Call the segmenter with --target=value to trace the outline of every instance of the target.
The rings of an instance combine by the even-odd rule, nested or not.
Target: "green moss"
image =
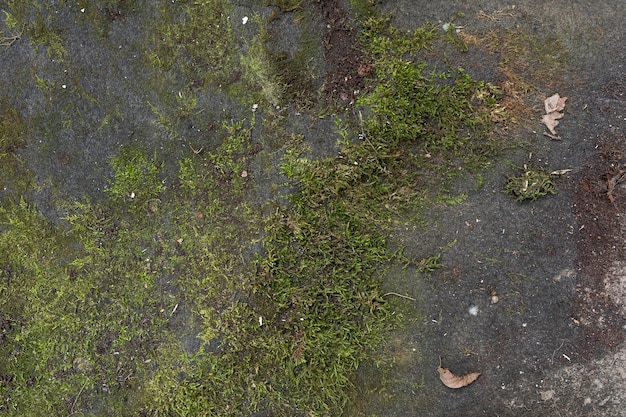
[[[25,1],[14,0],[7,2],[8,10],[4,10],[5,18],[5,22],[8,28],[13,31],[27,36],[35,48],[41,45],[45,47],[49,58],[55,58],[63,61],[67,56],[67,50],[64,45],[64,36],[63,32],[57,25],[50,10],[51,5],[46,4],[42,4],[36,1]]]
[[[373,61],[376,79],[372,86],[358,101],[368,112],[362,123],[363,138],[385,159],[395,158],[395,165],[408,172],[417,173],[425,167],[432,172],[445,173],[444,187],[465,170],[475,171],[489,163],[489,158],[497,152],[500,146],[490,134],[498,111],[499,90],[494,85],[473,79],[463,68],[451,68],[435,69],[420,56],[421,51],[432,48],[435,42],[447,42],[435,26],[426,25],[411,32],[403,32],[390,26],[388,19],[377,17],[366,20],[361,42]],[[434,180],[441,185],[441,176]]]
[[[49,57],[55,57],[63,61],[67,56],[68,52],[64,45],[64,34],[60,29],[56,29],[49,20],[41,17],[40,17],[35,20],[33,24],[28,30],[27,34],[35,46],[41,45],[45,45]]]
[[[361,43],[372,56],[379,59],[386,59],[385,55],[392,59],[411,53],[415,53],[425,48],[431,50],[433,42],[437,37],[437,29],[434,25],[430,24],[423,25],[412,32],[405,32],[390,25],[390,18],[386,16],[377,16],[366,20],[364,23],[364,28],[361,34],[362,39]]]
[[[497,91],[495,87],[480,81],[475,81],[462,67],[439,71],[427,70],[427,63],[407,59],[407,55],[415,54],[423,48],[429,48],[436,37],[435,28],[427,26],[418,29],[412,33],[402,33],[395,29],[387,27],[387,21],[369,19],[362,38],[374,61],[378,81],[373,89],[360,99],[360,104],[367,106],[374,115],[366,120],[366,130],[373,134],[399,142],[410,141],[417,145],[438,149],[451,150],[477,146],[479,142],[473,133],[485,133],[479,128],[489,129],[489,116],[496,103]]]
[[[312,77],[308,73],[309,69],[304,62],[307,61],[300,56],[292,57],[285,53],[279,53],[272,56],[273,61],[280,78],[285,86],[285,93],[291,101],[295,103],[299,109],[303,109],[312,108],[316,100],[314,84]]]
[[[0,171],[1,175],[0,188],[14,192],[23,192],[32,186],[32,176],[25,167],[23,159],[18,156],[17,151],[26,144],[26,138],[27,130],[26,125],[21,114],[10,102],[6,97],[0,98]]]
[[[381,266],[390,259],[383,236],[345,210],[341,196],[334,196],[323,205],[311,205],[309,183],[304,176],[292,176],[303,189],[291,197],[294,209],[276,207],[274,214],[265,220],[265,236],[262,240],[264,250],[257,258],[253,275],[237,275],[236,286],[245,297],[223,308],[214,308],[217,299],[209,298],[202,306],[203,329],[200,336],[207,347],[184,361],[187,365],[181,368],[182,350],[158,371],[148,385],[155,400],[149,413],[159,415],[238,415],[264,411],[281,417],[305,413],[337,415],[349,399],[353,390],[351,379],[360,362],[374,353],[383,340],[384,332],[394,322],[379,289]],[[194,195],[202,195],[201,184],[194,184],[192,162],[185,162],[185,187]],[[216,219],[234,214],[213,212]],[[231,234],[226,241],[237,241]],[[214,245],[210,253],[219,253]],[[182,368],[185,376],[180,379]]]
[[[292,12],[297,11],[302,9],[302,0],[274,0],[272,1],[268,1],[267,3],[279,8],[283,12]]]
[[[258,150],[252,132],[267,135],[254,119],[217,122],[197,113],[199,87],[210,84],[228,89],[234,67],[242,65],[244,84],[254,87],[243,97],[277,104],[295,85],[268,56],[262,30],[249,48],[249,61],[239,61],[224,0],[162,5],[162,21],[150,55],[152,64],[176,74],[187,88],[152,107],[158,123],[172,142],[185,138],[177,122],[191,118],[217,128],[178,160],[178,172],[168,172],[160,156],[141,148],[124,147],[110,161],[114,174],[101,202],[66,202],[67,215],[62,224],[51,224],[31,205],[18,198],[5,200],[0,210],[0,325],[4,334],[0,347],[2,376],[0,410],[9,415],[77,415],[236,416],[263,413],[279,416],[308,415],[340,415],[354,394],[355,371],[365,362],[384,362],[379,353],[388,331],[398,323],[391,301],[386,301],[380,288],[391,260],[410,261],[388,250],[388,232],[427,199],[427,178],[448,178],[446,169],[478,165],[494,148],[485,135],[497,94],[491,86],[472,79],[462,70],[429,71],[411,55],[430,45],[437,35],[430,25],[409,35],[391,28],[385,20],[369,21],[363,38],[376,68],[376,75],[361,101],[362,118],[337,123],[342,137],[339,155],[313,160],[306,146],[276,118],[272,138],[262,137],[263,141],[285,144],[280,168],[293,192],[261,207],[255,202],[250,164]],[[1,132],[20,132],[19,112],[7,104]],[[40,113],[44,138],[60,130],[65,118]],[[424,270],[440,267],[438,255],[414,263]],[[304,70],[286,57],[278,66],[294,73]],[[24,139],[7,135],[7,155]],[[301,2],[282,2],[284,9],[298,6]]]
[[[157,400],[149,396],[147,384],[156,366],[167,366],[167,358],[178,349],[185,353],[182,342],[175,337],[185,333],[184,327],[172,331],[173,321],[177,316],[207,318],[202,334],[211,334],[210,314],[201,312],[220,311],[229,306],[232,291],[246,289],[245,280],[233,278],[245,270],[240,257],[243,226],[231,220],[242,215],[245,206],[228,210],[214,191],[198,194],[211,170],[196,164],[195,192],[178,201],[175,194],[164,194],[157,164],[137,150],[124,150],[112,162],[117,174],[109,190],[111,205],[74,204],[68,207],[68,231],[56,229],[24,201],[14,204],[7,202],[0,212],[2,231],[0,243],[2,283],[2,321],[9,328],[3,345],[3,375],[9,382],[1,387],[3,406],[12,415],[37,415],[46,411],[61,415],[79,413],[137,415]],[[186,175],[187,185],[191,180],[188,167]],[[131,200],[128,193],[139,189]]]
[[[356,21],[364,21],[370,18],[378,16],[379,14],[376,8],[376,4],[378,3],[378,0],[350,0],[350,4],[352,9],[356,15]]]
[[[160,163],[154,159],[150,160],[140,150],[130,147],[124,147],[118,155],[111,160],[111,164],[115,172],[115,178],[111,185],[107,190],[112,199],[113,203],[129,207],[134,211],[148,208],[151,203],[155,203],[162,192],[165,188],[164,182],[160,176]]]
[[[244,71],[243,76],[245,82],[249,89],[247,94],[254,103],[266,103],[273,107],[278,105],[282,98],[283,90],[280,79],[272,65],[271,57],[266,48],[265,43],[265,25],[257,17],[261,33],[253,38],[246,46],[246,53],[241,56],[241,64]]]
[[[255,120],[254,116],[247,127],[244,119],[238,123],[230,122],[225,122],[222,126],[226,134],[222,142],[216,150],[209,153],[209,157],[218,175],[219,181],[228,181],[233,190],[241,191],[248,177],[247,167],[253,150],[253,145],[250,140],[253,127],[254,128]]]
[[[5,10],[3,11],[5,18],[5,22],[6,26],[10,28],[10,32],[5,36],[1,28],[0,31],[0,47],[10,47],[22,37],[23,33],[23,28],[16,28],[17,24],[13,20],[12,15]]]
[[[6,337],[1,346],[3,375],[10,383],[2,384],[3,409],[11,415],[35,414],[37,410],[58,414],[67,410],[62,401],[78,391],[86,377],[71,371],[74,354],[85,347],[84,333],[97,331],[96,327],[81,327],[96,324],[77,320],[75,309],[82,310],[79,299],[81,292],[88,290],[78,282],[70,283],[63,267],[72,251],[71,246],[65,248],[59,243],[64,243],[64,238],[40,215],[23,201],[13,203],[5,200],[4,205],[0,210],[0,223],[2,227],[0,238],[0,251],[2,270],[1,298],[2,322],[9,323]],[[76,391],[71,390],[76,385]]]
[[[515,197],[518,201],[529,200],[534,201],[543,196],[550,194],[556,194],[556,186],[551,174],[547,171],[540,169],[530,169],[525,166],[521,175],[508,177],[504,190],[505,193]]]
[[[76,203],[68,207],[68,230],[58,230],[24,202],[3,208],[2,250],[5,279],[3,311],[14,325],[6,340],[7,358],[6,373],[13,382],[2,386],[8,409],[34,414],[52,410],[57,414],[84,413],[127,415],[242,415],[269,409],[275,416],[306,412],[333,415],[349,400],[352,390],[351,378],[360,362],[375,352],[391,323],[389,310],[380,293],[380,266],[390,259],[384,237],[354,212],[340,195],[334,195],[321,206],[314,204],[306,175],[293,177],[304,189],[291,198],[295,209],[281,208],[262,222],[242,199],[242,184],[228,174],[238,172],[250,140],[250,130],[239,123],[224,126],[225,141],[205,158],[195,153],[181,162],[178,183],[171,188],[163,188],[159,162],[136,149],[127,148],[110,161],[116,173],[108,192],[111,200],[102,204]],[[244,255],[259,224],[265,224],[264,249],[253,266]],[[201,348],[190,349],[185,342],[190,336]]]
[[[194,86],[201,86],[207,83],[215,85],[225,84],[232,81],[235,61],[237,57],[230,21],[227,14],[230,7],[228,2],[224,0],[208,0],[199,2],[191,2],[183,7],[165,5],[160,12],[161,17],[158,21],[158,26],[153,43],[153,48],[148,54],[149,61],[153,66],[162,70],[181,71],[184,76],[188,77]]]

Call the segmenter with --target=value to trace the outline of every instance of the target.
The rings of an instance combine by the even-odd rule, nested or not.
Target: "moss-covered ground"
[[[469,177],[480,187],[480,173],[503,146],[493,130],[508,119],[506,103],[518,98],[492,80],[481,80],[447,61],[445,53],[463,53],[468,40],[432,24],[407,33],[394,27],[367,2],[353,2],[359,20],[358,45],[368,66],[366,84],[351,112],[324,105],[315,58],[318,33],[306,21],[317,9],[301,1],[252,2],[244,7],[225,0],[171,2],[130,0],[40,2],[32,0],[1,2],[2,54],[29,54],[33,67],[15,78],[17,84],[0,98],[0,153],[3,188],[0,215],[0,414],[9,416],[66,415],[167,416],[340,415],[356,394],[355,371],[365,363],[385,368],[395,359],[384,354],[389,331],[403,324],[404,294],[385,293],[381,287],[391,265],[414,265],[424,271],[440,267],[438,253],[426,259],[409,259],[388,241],[393,225],[419,223],[421,210],[434,204],[461,202],[464,196],[450,193],[454,180]],[[290,106],[312,122],[332,119],[337,142],[325,157],[315,157],[310,142],[286,117]],[[276,51],[269,25],[286,16],[293,18],[294,52]],[[117,69],[91,74],[90,55],[76,52],[81,38],[91,49],[102,48],[101,65]],[[120,65],[115,50],[129,47],[131,60]],[[99,162],[94,187],[85,160]],[[383,390],[384,380],[367,389]]]

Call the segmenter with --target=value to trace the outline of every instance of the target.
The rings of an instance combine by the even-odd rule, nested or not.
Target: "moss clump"
[[[197,318],[201,322],[199,332],[204,348],[189,356],[180,345],[161,359],[161,365],[147,384],[151,403],[150,414],[157,415],[237,415],[264,412],[279,416],[307,414],[338,415],[351,397],[353,390],[351,379],[359,363],[373,355],[383,341],[385,332],[395,322],[380,291],[384,264],[393,256],[387,251],[382,229],[372,228],[356,209],[364,197],[350,187],[344,188],[348,198],[341,194],[318,196],[320,184],[315,177],[318,172],[301,169],[306,164],[297,151],[293,150],[284,158],[283,169],[301,189],[290,197],[290,206],[276,206],[271,215],[258,223],[264,226],[261,250],[256,257],[253,272],[227,256],[213,260],[215,266],[228,264],[236,266],[221,279],[208,285],[206,298],[198,303]],[[221,189],[222,173],[218,168],[214,181],[208,181],[196,163],[187,159],[181,166],[181,185],[186,194],[218,204],[212,197]],[[233,213],[214,208],[210,217],[221,226],[214,231],[222,243],[232,242],[222,250],[232,254],[232,244],[242,243],[236,232],[221,228],[231,224]],[[240,140],[222,144],[223,155],[241,155],[241,148],[233,153],[233,144]],[[233,301],[226,300],[232,292],[208,292],[210,288],[229,288],[240,295]],[[343,179],[327,177],[326,186],[338,190]],[[330,167],[334,159],[319,161],[320,166]],[[218,160],[210,155],[210,165],[219,166]],[[214,244],[210,252],[223,253]],[[197,293],[197,287],[191,286],[188,294]],[[233,177],[229,184],[238,187]],[[205,229],[194,241],[209,231]]]
[[[490,106],[495,104],[496,88],[472,79],[462,68],[454,71],[428,75],[424,73],[427,64],[416,64],[400,59],[387,62],[378,75],[383,81],[376,86],[373,91],[362,98],[359,103],[369,107],[374,115],[365,122],[366,132],[396,142],[410,142],[424,149],[439,150],[452,152],[461,150],[479,152],[488,150],[488,141],[478,140],[478,136],[486,133],[489,125]]]
[[[32,187],[32,176],[25,167],[25,163],[18,155],[18,150],[26,144],[26,138],[27,130],[26,125],[20,113],[10,102],[7,98],[0,98],[0,179],[0,188],[12,192],[23,192]]]
[[[169,187],[163,187],[161,164],[137,148],[125,148],[111,162],[115,174],[108,192],[110,200],[99,204],[76,203],[68,207],[67,230],[54,227],[26,203],[8,204],[1,210],[2,300],[4,335],[3,373],[8,383],[2,385],[3,405],[10,415],[49,412],[61,415],[76,413],[128,415],[238,415],[270,410],[275,415],[292,415],[303,412],[334,414],[350,399],[350,378],[359,363],[378,347],[389,324],[389,313],[379,291],[379,265],[389,259],[383,237],[339,210],[340,203],[322,210],[297,203],[306,193],[293,196],[296,212],[284,207],[262,222],[243,200],[246,178],[235,174],[245,167],[246,150],[250,144],[250,126],[242,122],[224,127],[224,143],[204,156],[194,154],[180,162],[179,178]],[[246,260],[255,225],[265,224],[264,248],[254,264]]]
[[[154,159],[148,159],[145,154],[136,148],[130,147],[124,147],[120,153],[111,160],[111,165],[115,172],[115,178],[111,185],[107,190],[114,204],[127,205],[133,210],[143,209],[153,200],[157,198],[165,188],[164,181],[160,176],[160,163]]]
[[[67,50],[64,44],[65,43],[64,34],[58,25],[54,18],[55,13],[51,12],[51,5],[46,3],[42,4],[36,1],[21,1],[10,0],[7,5],[9,10],[4,10],[5,23],[9,29],[15,33],[28,37],[32,45],[36,48],[42,45],[46,48],[47,54],[49,58],[55,58],[62,61],[67,57]]]
[[[284,95],[300,109],[311,108],[315,102],[315,91],[312,78],[308,73],[308,69],[305,64],[306,60],[304,54],[300,54],[293,56],[283,52],[272,54],[270,58],[273,67],[277,74],[281,84],[284,85]]]
[[[495,122],[494,113],[498,108],[499,90],[491,84],[475,80],[462,68],[446,68],[438,70],[429,65],[419,54],[439,42],[450,46],[434,26],[426,25],[411,32],[403,32],[391,27],[387,18],[374,17],[366,20],[360,42],[371,59],[375,77],[368,88],[358,101],[363,113],[355,127],[361,131],[360,140],[351,142],[346,146],[347,162],[356,165],[352,170],[363,173],[373,187],[378,189],[370,201],[386,196],[386,207],[393,211],[411,201],[413,207],[425,204],[425,193],[445,193],[452,180],[465,171],[474,172],[488,165],[490,159],[501,147],[491,134]]]
[[[273,107],[278,105],[282,99],[283,91],[283,86],[279,77],[272,65],[271,57],[266,48],[264,40],[265,35],[263,26],[261,24],[261,33],[253,38],[246,46],[246,53],[242,55],[240,60],[243,71],[244,84],[248,87],[248,92],[244,94],[255,103],[266,103]]]
[[[25,144],[25,138],[26,128],[23,120],[17,109],[5,98],[0,98],[0,157],[4,157],[8,154],[12,153]]]
[[[180,72],[196,86],[201,86],[207,84],[218,85],[231,82],[233,78],[234,65],[237,57],[230,21],[228,17],[229,2],[222,0],[206,0],[199,2],[190,2],[181,9],[174,6],[163,6],[153,42],[153,47],[148,54],[149,61],[153,66],[162,70],[171,70]]]
[[[551,174],[547,171],[539,169],[530,169],[524,166],[523,174],[516,176],[508,177],[503,192],[514,197],[519,201],[527,200],[534,201],[543,196],[550,194],[556,194],[556,186]]]
[[[162,402],[163,387],[152,391],[152,378],[167,369],[175,356],[177,380],[181,373],[194,376],[198,362],[190,362],[185,369],[185,358],[192,357],[202,340],[213,343],[210,335],[218,335],[223,327],[220,312],[233,308],[231,297],[239,291],[246,295],[253,272],[241,255],[250,241],[249,227],[253,217],[241,200],[243,184],[235,184],[215,168],[213,163],[197,156],[181,162],[178,181],[170,188],[163,187],[161,163],[136,148],[125,148],[111,162],[116,175],[107,191],[110,199],[99,204],[80,202],[68,204],[67,228],[55,227],[23,200],[16,203],[6,200],[0,210],[0,307],[3,330],[1,369],[4,383],[0,386],[2,410],[11,415],[37,415],[47,412],[57,415],[84,413],[88,414],[141,415]],[[229,156],[237,160],[238,150],[232,145],[223,155],[218,148],[212,154],[224,164]],[[228,407],[217,404],[193,415],[223,415]],[[167,413],[171,408],[155,409],[153,414]],[[227,389],[224,394],[228,400],[234,398]],[[218,355],[210,359],[224,363]],[[204,339],[194,338],[199,331]],[[195,403],[204,404],[204,398]]]
[[[359,104],[366,106],[373,115],[365,120],[364,131],[370,139],[379,137],[391,142],[393,146],[409,142],[412,146],[433,151],[443,151],[456,158],[464,153],[466,162],[493,153],[494,147],[487,134],[492,128],[491,114],[497,104],[498,92],[496,87],[482,81],[475,81],[463,68],[453,68],[440,70],[428,69],[428,64],[416,55],[420,50],[431,47],[438,36],[435,28],[427,25],[410,33],[403,33],[389,26],[386,19],[371,18],[366,21],[362,40],[374,63],[376,82],[372,89],[359,100]]]
[[[9,382],[2,385],[3,405],[10,415],[50,412],[61,415],[76,413],[128,415],[242,415],[265,411],[284,416],[306,413],[337,415],[349,399],[352,391],[351,377],[360,363],[376,351],[393,320],[380,292],[381,268],[390,258],[383,234],[359,214],[360,188],[344,187],[345,193],[316,197],[319,186],[305,170],[289,173],[302,190],[291,197],[291,207],[279,207],[263,221],[244,200],[247,177],[233,175],[245,166],[246,150],[250,144],[250,125],[243,122],[224,127],[224,144],[203,155],[194,153],[181,161],[177,180],[164,188],[159,162],[138,149],[126,148],[111,161],[115,174],[108,192],[110,199],[99,204],[75,203],[68,207],[67,230],[54,227],[25,202],[6,203],[1,212],[2,319],[8,328],[2,345],[4,378]],[[259,225],[264,225],[262,249],[250,254]],[[331,189],[339,190],[344,185],[329,183]],[[284,168],[296,162],[289,155]]]

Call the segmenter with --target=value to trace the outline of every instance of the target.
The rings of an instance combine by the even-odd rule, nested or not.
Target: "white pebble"
[[[477,306],[475,305],[471,305],[468,310],[468,311],[471,316],[475,316],[477,315],[479,310]]]

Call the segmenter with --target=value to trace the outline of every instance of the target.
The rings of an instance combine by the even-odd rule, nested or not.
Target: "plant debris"
[[[552,96],[546,99],[544,102],[545,109],[547,114],[555,112],[560,112],[564,110],[565,104],[567,97],[562,97],[557,93]]]
[[[480,372],[475,372],[471,373],[461,376],[456,375],[446,368],[441,368],[441,357],[440,360],[440,364],[437,369],[441,380],[443,384],[449,388],[456,389],[464,387],[470,384],[476,380],[481,374]]]
[[[559,121],[564,115],[563,111],[567,97],[562,97],[557,93],[544,100],[544,106],[546,113],[542,118],[542,123],[547,127],[550,132],[549,134],[544,131],[544,135],[556,140],[561,140],[554,128],[559,124]]]
[[[614,175],[607,179],[607,195],[612,204],[615,204],[615,196],[612,194],[615,189],[616,185],[625,181],[626,179],[626,169],[621,169]]]
[[[554,171],[553,173],[539,169],[531,169],[524,165],[522,174],[515,177],[508,177],[504,190],[504,193],[514,196],[518,201],[529,200],[534,201],[543,196],[550,194],[556,194],[556,185],[551,175],[556,175],[560,172]]]

